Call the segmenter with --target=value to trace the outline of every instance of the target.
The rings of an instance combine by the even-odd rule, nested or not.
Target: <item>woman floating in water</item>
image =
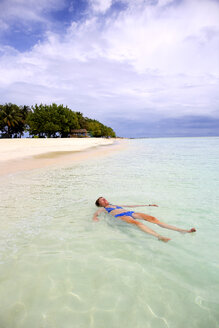
[[[138,219],[147,221],[158,225],[161,227],[172,230],[184,233],[191,233],[196,231],[196,229],[194,228],[187,230],[178,228],[159,221],[158,219],[152,216],[142,213],[132,211],[128,211],[121,206],[128,207],[153,206],[158,206],[154,204],[152,205],[126,205],[118,206],[110,204],[105,198],[101,197],[99,197],[96,202],[96,206],[101,207],[101,209],[97,210],[94,214],[93,219],[94,221],[98,221],[98,215],[102,212],[108,213],[115,217],[124,221],[128,223],[134,224],[139,228],[145,232],[152,235],[165,242],[169,242],[170,238],[167,238],[160,235],[137,220]]]

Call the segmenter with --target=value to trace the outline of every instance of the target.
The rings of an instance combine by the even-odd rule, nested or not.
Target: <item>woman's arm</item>
[[[154,204],[147,204],[149,205],[143,204],[145,205],[120,205],[118,206],[127,207],[138,207],[151,206],[158,207],[158,205]]]
[[[102,208],[98,210],[94,213],[93,217],[93,221],[99,221],[98,216],[101,212],[106,211],[104,210],[106,209]]]

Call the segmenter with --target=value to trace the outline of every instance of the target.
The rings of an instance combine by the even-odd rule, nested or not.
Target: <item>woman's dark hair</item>
[[[102,199],[102,196],[98,198],[95,203],[97,207],[100,207],[99,201],[101,197]]]

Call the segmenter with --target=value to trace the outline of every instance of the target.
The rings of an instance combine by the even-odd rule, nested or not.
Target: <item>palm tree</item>
[[[19,125],[24,125],[24,118],[21,110],[18,106],[14,104],[8,103],[9,104],[1,105],[0,108],[0,123],[2,134],[5,137],[12,138],[12,137],[14,133],[18,133],[18,129]]]

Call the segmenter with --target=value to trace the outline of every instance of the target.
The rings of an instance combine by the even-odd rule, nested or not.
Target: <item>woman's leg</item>
[[[117,218],[122,219],[120,220],[124,221],[128,223],[136,225],[137,227],[143,231],[156,237],[160,240],[165,241],[163,242],[167,242],[171,239],[169,238],[167,238],[160,235],[151,229],[147,227],[142,223],[137,221],[137,220],[134,219],[129,216],[122,216]]]
[[[133,213],[133,217],[136,219],[142,219],[155,224],[159,225],[161,227],[172,230],[180,232],[187,233],[195,232],[196,230],[195,228],[189,229],[191,230],[187,230],[179,228],[178,228],[174,226],[169,225],[160,221],[156,218],[152,216],[142,213]]]

